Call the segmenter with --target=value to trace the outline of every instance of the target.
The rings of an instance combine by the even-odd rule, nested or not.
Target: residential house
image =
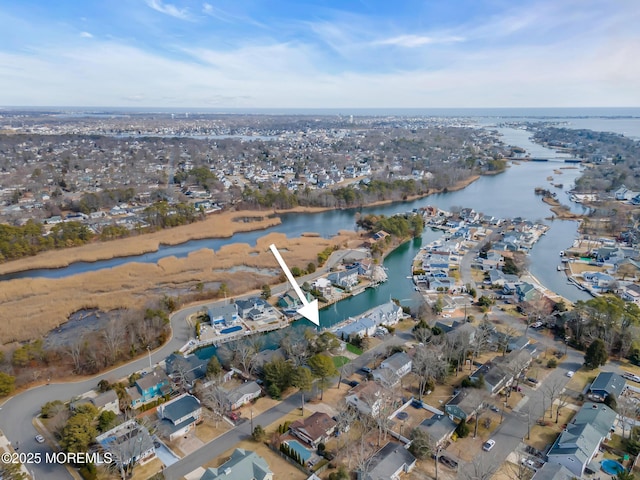
[[[121,414],[119,406],[119,398],[114,390],[110,389],[105,392],[100,393],[89,401],[100,411],[110,411],[117,415]]]
[[[373,308],[366,314],[366,318],[370,318],[378,325],[391,326],[397,324],[403,317],[403,312],[402,307],[398,305],[395,302],[391,301]]]
[[[479,257],[478,262],[483,271],[501,271],[498,269],[502,268],[504,260],[501,254],[497,252],[493,251],[488,251],[486,258]]]
[[[321,296],[327,298],[331,296],[333,291],[331,282],[328,278],[320,277],[314,281],[312,285],[315,289],[319,291]]]
[[[549,464],[561,464],[579,478],[584,474],[593,458],[597,453],[603,440],[610,438],[610,433],[616,419],[616,412],[604,405],[590,402],[586,402],[563,431],[558,437],[547,454]],[[588,468],[593,471],[599,471],[599,467],[593,466]]]
[[[485,387],[491,394],[496,394],[502,389],[511,385],[513,381],[530,363],[532,359],[531,354],[526,350],[515,350],[504,356],[498,356],[487,362],[477,369],[470,377],[474,381],[479,379],[482,375],[484,379]]]
[[[378,326],[372,319],[366,318],[361,319],[338,328],[335,333],[337,337],[345,341],[349,339],[358,336],[362,337],[371,336],[374,334]]]
[[[515,292],[515,287],[518,282],[519,284],[519,279],[517,275],[506,274],[500,270],[491,269],[493,270],[489,270],[489,279],[492,285],[500,286],[504,287],[508,283],[513,284],[513,289]]]
[[[621,375],[611,372],[601,372],[595,379],[589,387],[588,395],[591,400],[600,402],[605,400],[608,396],[613,395],[617,398],[623,393],[626,388],[626,381]]]
[[[319,444],[327,440],[335,430],[337,422],[324,412],[316,412],[307,418],[294,421],[289,427],[291,433],[315,449],[317,448]]]
[[[416,463],[416,458],[407,450],[403,444],[393,442],[389,442],[370,459],[366,472],[358,471],[357,476],[358,480],[378,480],[382,479],[389,480],[396,480],[400,479],[402,473],[409,473],[414,467]]]
[[[136,463],[145,463],[155,457],[155,450],[154,443],[147,429],[133,419],[127,421],[108,431],[96,437],[96,442],[106,451],[112,454],[113,461],[119,468]]]
[[[158,431],[165,437],[171,441],[191,431],[200,420],[202,413],[202,408],[199,400],[193,396],[188,394],[184,394],[168,402],[160,405],[157,409],[157,414],[161,421],[158,425]]]
[[[460,390],[445,406],[445,413],[455,418],[462,420],[466,420],[473,416],[484,401],[483,392],[474,388],[466,388]]]
[[[196,380],[206,377],[208,360],[201,359],[194,355],[185,356],[173,353],[166,358],[165,362],[166,372],[177,387],[187,390],[191,390],[194,386]]]
[[[576,477],[567,468],[560,464],[556,464],[544,463],[542,468],[538,469],[532,478],[532,480],[570,480]]]
[[[238,311],[238,315],[245,320],[260,321],[266,321],[277,318],[278,315],[274,308],[265,300],[259,297],[251,297],[246,300],[236,300],[235,304],[237,305]]]
[[[635,303],[636,305],[640,305],[640,286],[635,284],[630,284],[625,287],[622,293],[621,297],[623,300]]]
[[[147,374],[136,380],[134,386],[126,389],[126,393],[130,395],[132,408],[136,408],[144,404],[161,396],[168,395],[171,391],[170,380],[163,370],[157,368],[151,373]]]
[[[215,468],[208,468],[204,474],[200,477],[200,480],[273,480],[273,475],[266,461],[254,452],[249,451],[242,449],[236,448],[229,459],[219,467]]]
[[[404,352],[397,352],[390,357],[380,363],[380,369],[388,369],[400,378],[404,377],[406,375],[411,372],[412,366],[412,359]]]
[[[516,294],[519,302],[522,302],[534,300],[539,294],[538,292],[532,284],[526,282],[522,282],[516,286]]]
[[[248,381],[232,390],[227,393],[227,406],[229,410],[235,410],[255,399],[259,397],[262,393],[261,387],[254,381]]]
[[[286,291],[278,300],[277,305],[284,309],[285,313],[294,313],[303,306],[302,302],[301,302],[296,293],[291,291]],[[308,302],[311,302],[313,299],[312,295],[308,292],[303,292]]]
[[[381,387],[377,382],[369,381],[360,384],[355,387],[349,392],[345,398],[347,404],[356,408],[362,413],[376,418],[379,414],[383,404],[382,391]]]
[[[334,285],[344,288],[350,288],[358,284],[358,270],[355,268],[329,273],[327,279]]]
[[[417,427],[428,433],[429,437],[436,447],[441,445],[449,439],[457,427],[457,424],[447,415],[435,414],[430,418],[426,419]]]
[[[238,306],[234,303],[224,305],[214,305],[209,307],[208,311],[211,323],[211,325],[216,326],[216,325],[227,326],[232,325],[239,321]]]

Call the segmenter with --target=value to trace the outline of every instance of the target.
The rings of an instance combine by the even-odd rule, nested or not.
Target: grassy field
[[[349,362],[350,361],[348,357],[342,356],[334,356],[332,357],[335,367],[338,369]]]
[[[236,271],[232,273],[228,270],[240,265],[258,269],[277,269],[278,265],[269,248],[270,243],[277,243],[288,265],[306,268],[307,263],[316,261],[317,254],[326,247],[348,243],[358,237],[353,233],[345,233],[329,239],[314,237],[303,237],[288,239],[285,235],[273,233],[261,238],[254,247],[244,244],[227,245],[217,252],[207,249],[197,251],[184,258],[167,257],[154,264],[133,263],[113,268],[55,280],[43,278],[19,279],[4,282],[0,294],[3,321],[0,325],[0,340],[3,344],[37,338],[66,322],[70,314],[85,308],[96,308],[106,311],[122,308],[143,308],[151,298],[174,292],[195,291],[197,283],[212,284],[226,283],[232,296],[259,289],[262,284],[278,282],[276,277],[249,271]]]
[[[348,351],[356,355],[362,355],[363,351],[357,347],[348,343],[346,345],[347,352]]]

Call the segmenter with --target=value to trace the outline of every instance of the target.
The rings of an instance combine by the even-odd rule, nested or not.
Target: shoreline
[[[320,207],[298,206],[290,209],[248,210],[230,211],[212,214],[204,220],[187,225],[131,237],[104,242],[100,241],[82,246],[44,252],[36,256],[23,258],[0,264],[0,276],[4,275],[32,270],[65,268],[74,263],[81,262],[91,263],[118,258],[131,257],[157,252],[162,246],[176,246],[190,241],[219,238],[230,238],[239,233],[263,230],[279,225],[282,221],[279,215],[294,213],[320,213],[333,210],[333,207]],[[364,208],[400,203],[410,202],[436,194],[443,193],[445,189],[429,189],[425,194],[408,196],[405,200],[380,200],[367,205],[341,208],[341,210]],[[462,190],[482,176],[474,175],[445,190],[450,191]],[[254,218],[259,220],[248,222],[240,222],[241,218]],[[307,237],[314,232],[308,232]]]

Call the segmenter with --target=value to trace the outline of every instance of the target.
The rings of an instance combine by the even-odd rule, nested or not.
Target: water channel
[[[574,221],[544,220],[553,216],[548,207],[534,192],[534,187],[544,187],[556,192],[560,201],[567,205],[571,204],[565,191],[572,187],[574,181],[580,174],[579,168],[561,161],[549,162],[513,162],[504,173],[493,176],[484,176],[463,190],[439,194],[410,202],[358,209],[336,210],[314,214],[284,214],[280,225],[261,231],[236,234],[232,238],[199,240],[175,246],[163,246],[156,252],[130,257],[87,263],[80,262],[61,269],[27,271],[3,276],[0,280],[34,277],[61,278],[79,273],[117,266],[131,262],[156,262],[161,258],[169,256],[184,257],[191,252],[204,248],[218,250],[221,246],[231,243],[248,243],[254,246],[257,239],[270,232],[281,232],[292,238],[306,232],[316,232],[325,237],[331,236],[343,229],[354,229],[356,213],[373,213],[390,215],[429,205],[449,210],[453,207],[470,207],[487,215],[504,218],[520,217],[534,221],[543,221],[551,226],[548,232],[534,247],[530,255],[530,271],[546,287],[573,301],[590,298],[587,294],[568,284],[563,273],[557,271],[559,251],[570,246],[576,237],[578,224]],[[321,326],[328,326],[361,313],[374,306],[396,298],[406,305],[413,305],[419,298],[409,277],[411,261],[422,245],[437,239],[442,233],[426,229],[422,237],[405,243],[386,257],[384,264],[390,279],[376,289],[367,290],[320,312]],[[500,129],[506,143],[520,146],[528,150],[532,156],[558,158],[558,154],[530,142],[524,131],[516,129]],[[580,212],[583,208],[575,203],[571,209]],[[563,188],[552,187],[552,183],[563,184]]]

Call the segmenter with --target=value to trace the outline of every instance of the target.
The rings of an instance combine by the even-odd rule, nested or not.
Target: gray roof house
[[[170,378],[177,384],[188,389],[193,388],[195,381],[206,376],[208,360],[199,359],[196,355],[191,355],[185,356],[173,353],[167,357],[165,361],[166,371]]]
[[[202,413],[201,405],[198,399],[188,394],[184,394],[166,403],[160,405],[157,409],[158,416],[162,421],[158,424],[158,429],[163,435],[171,440],[183,435],[193,429],[201,417]]]
[[[589,398],[595,401],[603,401],[610,395],[615,395],[616,399],[625,389],[626,385],[625,379],[621,375],[611,372],[601,372],[595,379],[589,388]]]
[[[261,388],[254,380],[249,382],[246,382],[232,390],[228,392],[227,397],[228,407],[230,411],[238,408],[254,399],[258,398],[262,392]]]
[[[569,480],[575,476],[563,465],[546,463],[535,473],[531,480]]]
[[[459,390],[461,391],[451,399],[445,406],[445,412],[453,417],[466,420],[474,415],[477,410],[482,404],[484,400],[482,396],[487,394],[475,388],[467,388]]]
[[[118,396],[114,390],[111,389],[107,391],[99,394],[95,397],[90,400],[93,405],[101,411],[105,411],[106,410],[111,411],[117,415],[121,414],[120,413]]]
[[[389,442],[371,458],[368,468],[364,471],[358,471],[358,480],[395,480],[400,478],[400,474],[404,472],[407,473],[411,471],[416,463],[416,459],[402,444]]]
[[[439,446],[448,439],[456,429],[457,425],[448,415],[434,414],[431,418],[425,419],[419,426],[419,428],[425,431],[429,436],[432,442]]]
[[[132,462],[143,463],[155,457],[155,449],[153,441],[146,428],[142,426],[132,419],[96,437],[96,441],[105,450],[112,453],[114,461],[118,467],[132,463]]]
[[[200,480],[273,480],[273,474],[265,460],[254,452],[249,451],[237,448],[234,451],[228,461],[217,468],[209,468],[200,478]]]
[[[233,304],[223,305],[218,305],[210,307],[208,311],[211,323],[211,325],[232,325],[239,320],[238,311],[238,306],[234,303]]]
[[[567,468],[573,475],[580,477],[584,474],[585,470],[597,452],[602,441],[608,437],[616,419],[616,412],[604,405],[590,402],[586,402],[565,429],[558,437],[547,454],[549,464],[560,464]]]

